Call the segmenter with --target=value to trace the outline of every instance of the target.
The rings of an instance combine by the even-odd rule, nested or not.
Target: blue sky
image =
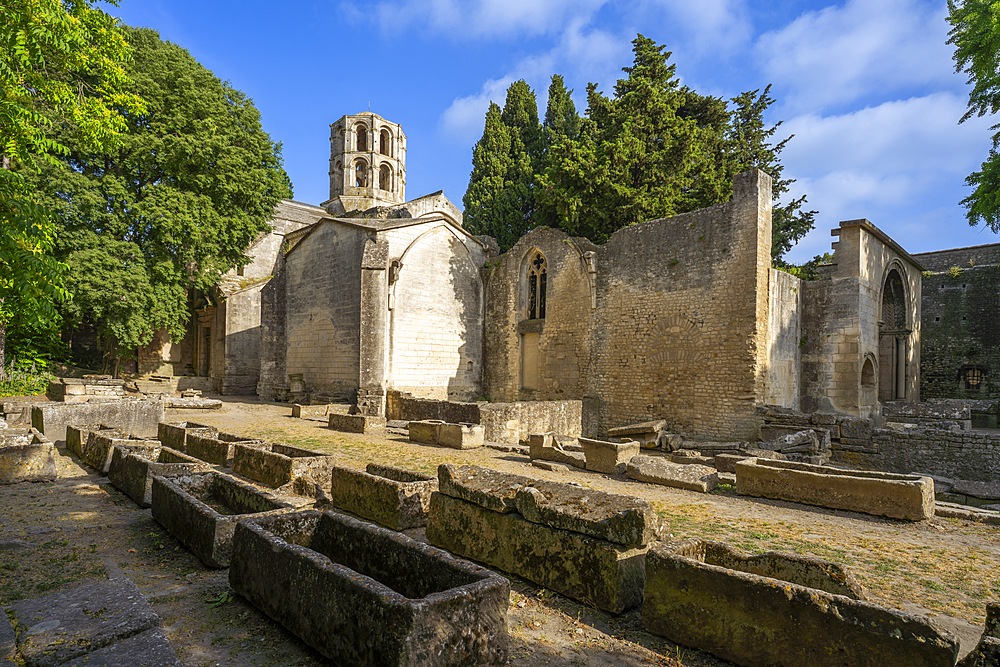
[[[638,31],[667,46],[682,81],[702,93],[727,97],[773,83],[771,121],[784,120],[779,137],[795,134],[782,156],[787,175],[798,179],[794,194],[808,194],[810,207],[819,210],[817,227],[789,256],[798,262],[830,249],[830,231],[840,220],[867,217],[912,252],[998,242],[999,236],[983,228],[969,228],[959,201],[969,192],[963,181],[988,155],[990,118],[957,125],[967,101],[965,77],[953,72],[944,0],[848,0],[844,2],[773,0],[321,0],[282,3],[173,0],[126,0],[108,10],[130,25],[150,27],[191,52],[202,64],[252,97],[273,140],[280,141],[297,200],[317,204],[328,198],[328,125],[344,114],[370,110],[402,125],[407,137],[407,197],[412,198],[441,189],[460,207],[470,170],[472,147],[481,134],[488,100],[502,103],[509,82],[524,77],[538,93],[543,110],[550,74],[562,73],[583,111],[585,85],[593,80],[607,93],[631,59],[630,42]]]

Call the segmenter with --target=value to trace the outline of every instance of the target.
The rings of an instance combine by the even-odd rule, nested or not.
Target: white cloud
[[[786,104],[793,109],[845,108],[872,94],[881,96],[922,94],[926,89],[955,88],[962,84],[952,71],[949,47],[944,43],[947,37],[946,10],[944,3],[929,3],[922,0],[848,0],[844,5],[828,7],[804,14],[783,28],[764,34],[759,38],[756,50],[765,72]]]
[[[376,5],[375,14],[382,29],[391,34],[416,29],[425,29],[461,40],[486,37],[519,37],[558,33],[570,21],[582,17],[589,17],[608,0],[384,0]]]
[[[910,250],[920,251],[963,243],[947,241],[941,230],[952,230],[963,224],[958,204],[963,195],[963,179],[987,156],[990,133],[988,120],[975,119],[959,126],[957,122],[965,109],[965,100],[954,94],[943,92],[888,102],[839,115],[806,114],[789,120],[781,129],[795,135],[782,155],[786,175],[797,179],[794,194],[808,194],[810,207],[820,211],[816,230],[803,240],[792,256],[798,261],[829,250],[828,230],[844,219],[868,218]]]
[[[641,0],[630,5],[626,11],[642,33],[655,38],[654,33],[665,33],[668,48],[696,56],[729,54],[742,49],[748,44],[753,32],[752,25],[745,0],[702,0],[695,2],[688,0]]]

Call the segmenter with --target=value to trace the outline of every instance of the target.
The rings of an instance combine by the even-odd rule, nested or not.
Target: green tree
[[[974,116],[995,115],[1000,109],[1000,3],[993,0],[948,0],[950,30],[948,42],[955,47],[954,57],[956,71],[966,73],[971,87],[967,110],[959,122],[964,122]],[[961,202],[967,209],[967,219],[972,227],[984,222],[992,231],[1000,231],[1000,131],[1000,125],[994,125],[991,150],[980,169],[967,177],[966,184],[974,188],[972,193]]]
[[[36,193],[25,177],[47,159],[67,152],[65,138],[93,148],[114,146],[125,126],[121,110],[142,110],[142,100],[124,89],[129,48],[114,18],[91,6],[89,0],[6,0],[0,7],[0,377],[4,373],[8,325],[23,330],[44,330],[58,320],[54,302],[68,296],[64,283],[65,265],[51,257],[56,229],[48,209],[38,205]]]
[[[176,341],[184,336],[191,290],[209,290],[223,272],[246,261],[244,250],[266,227],[278,200],[291,195],[290,184],[282,166],[280,149],[261,128],[259,112],[244,94],[218,79],[179,46],[162,41],[152,29],[129,29],[127,34],[135,55],[129,70],[130,91],[146,99],[146,110],[125,115],[127,127],[117,150],[93,150],[90,145],[65,138],[71,152],[56,163],[44,166],[35,183],[63,226],[57,244],[59,257],[72,267],[67,282],[75,297],[63,310],[69,325],[92,324],[100,335],[112,361],[129,355],[163,329]]]

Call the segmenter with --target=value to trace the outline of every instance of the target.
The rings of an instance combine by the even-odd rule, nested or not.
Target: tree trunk
[[[0,317],[0,381],[4,381],[7,379],[6,372],[5,343],[6,343],[6,322]],[[0,304],[2,304],[2,299],[0,299]]]

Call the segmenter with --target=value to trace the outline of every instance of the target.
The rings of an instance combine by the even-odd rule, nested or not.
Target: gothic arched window
[[[390,155],[391,147],[391,139],[389,131],[383,128],[380,133],[380,144],[379,149],[381,154],[386,155]]]
[[[545,257],[541,252],[535,251],[532,255],[528,265],[527,273],[528,289],[528,319],[544,319],[546,311],[547,266]]]

